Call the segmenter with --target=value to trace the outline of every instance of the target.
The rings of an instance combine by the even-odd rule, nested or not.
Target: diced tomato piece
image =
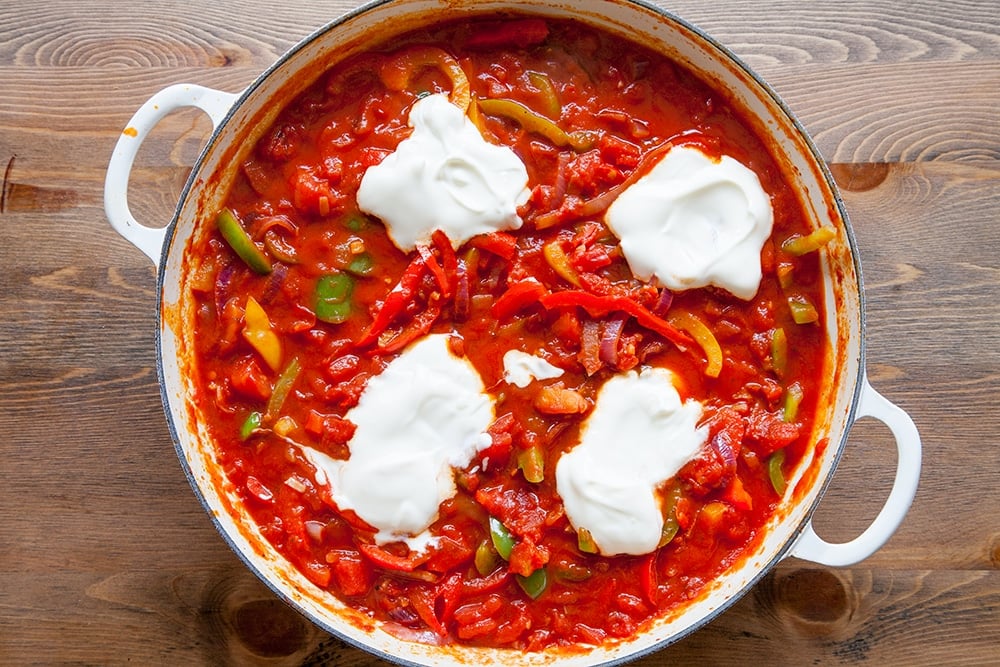
[[[740,478],[736,476],[731,481],[723,497],[728,502],[734,507],[739,510],[744,511],[752,509],[752,498],[745,488]]]
[[[333,553],[331,568],[332,576],[341,592],[346,596],[356,596],[364,594],[368,591],[371,585],[371,569],[357,552],[342,550]]]
[[[461,625],[466,625],[478,622],[484,619],[494,616],[504,605],[503,598],[496,594],[490,594],[482,600],[465,604],[456,609],[454,613],[454,618],[457,623]]]
[[[247,357],[234,362],[230,378],[231,387],[245,397],[257,400],[265,400],[271,395],[271,384],[266,374],[261,368],[254,357]]]
[[[509,567],[513,573],[528,576],[548,563],[550,556],[550,550],[543,545],[538,545],[527,538],[516,543],[511,551]]]
[[[785,422],[780,412],[773,413],[757,408],[751,414],[748,419],[747,444],[758,456],[765,457],[776,451],[789,445],[799,438],[801,430],[800,426],[796,423]]]
[[[321,588],[326,588],[329,584],[331,580],[331,569],[327,565],[312,561],[307,561],[302,569],[307,578]]]
[[[476,499],[489,513],[497,518],[516,536],[538,543],[542,541],[542,530],[545,525],[548,513],[535,493],[528,490],[494,486],[480,488],[475,495]]]

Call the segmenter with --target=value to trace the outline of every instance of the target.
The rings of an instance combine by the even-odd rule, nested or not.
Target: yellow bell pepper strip
[[[771,350],[772,368],[779,377],[783,376],[787,369],[788,359],[788,349],[787,336],[783,328],[778,327],[772,331],[771,340]]]
[[[533,599],[537,599],[546,590],[548,582],[546,569],[544,567],[536,570],[528,576],[516,575],[516,581],[524,592]]]
[[[721,348],[716,338],[710,329],[699,318],[688,312],[678,311],[668,315],[667,320],[674,326],[690,334],[701,347],[706,356],[707,362],[705,370],[706,375],[713,378],[718,377],[722,369],[723,361],[723,356]]]
[[[271,369],[277,372],[281,369],[282,347],[280,339],[273,329],[265,311],[251,295],[247,300],[244,315],[244,323],[243,336],[260,355]]]
[[[826,245],[838,235],[834,227],[824,226],[816,229],[810,233],[804,236],[798,235],[794,235],[783,242],[781,247],[783,251],[794,256],[800,256],[818,250]]]
[[[786,488],[786,482],[782,468],[785,460],[785,449],[779,449],[772,454],[768,460],[768,470],[769,478],[774,489],[779,496],[783,496]]]
[[[581,287],[580,279],[577,272],[571,264],[568,256],[557,238],[543,245],[543,254],[550,267],[561,277],[576,287]]]
[[[783,411],[783,421],[790,423],[796,420],[799,407],[804,396],[803,390],[799,382],[794,382],[785,389],[785,393]]]
[[[491,516],[489,519],[490,535],[492,543],[497,553],[505,560],[509,560],[512,551],[515,543],[514,538],[504,524],[498,519]]]
[[[269,259],[256,245],[245,230],[233,211],[228,207],[218,213],[216,220],[217,227],[223,237],[238,256],[254,271],[259,274],[266,275],[272,272],[272,265]]]
[[[381,68],[380,76],[385,85],[392,90],[399,91],[407,89],[415,76],[424,68],[433,67],[438,69],[448,76],[452,84],[449,100],[464,112],[469,108],[471,100],[471,90],[468,78],[458,61],[442,49],[427,45],[417,45],[404,49]]]
[[[542,109],[545,115],[551,119],[556,120],[560,118],[562,111],[562,107],[554,86],[549,76],[542,72],[528,71],[527,76],[528,80],[534,87],[538,89],[541,95]]]
[[[299,374],[301,367],[299,360],[295,356],[282,371],[275,383],[268,401],[263,420],[268,423],[272,422],[276,419],[296,380]]]
[[[490,115],[503,116],[515,121],[526,131],[536,133],[544,137],[559,147],[569,147],[576,151],[584,151],[592,147],[594,142],[593,137],[584,132],[566,132],[551,120],[517,101],[506,99],[486,98],[475,101],[480,111]]]
[[[600,318],[612,312],[623,312],[633,317],[640,326],[659,334],[676,345],[683,347],[689,345],[692,341],[691,337],[674,325],[653,313],[637,302],[625,296],[599,295],[581,290],[565,290],[543,295],[538,302],[548,310],[578,306],[583,308],[591,317]]]
[[[807,297],[800,295],[794,295],[787,298],[788,304],[794,321],[798,324],[807,324],[816,322],[819,318],[818,312],[813,304],[809,301]]]

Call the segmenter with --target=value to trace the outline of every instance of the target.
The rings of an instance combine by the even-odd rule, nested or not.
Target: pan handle
[[[884,423],[893,434],[898,452],[896,474],[890,494],[880,512],[865,531],[858,537],[846,543],[832,544],[825,541],[815,533],[810,519],[788,555],[828,566],[848,566],[868,558],[884,545],[898,528],[909,509],[916,492],[921,468],[921,442],[916,426],[908,414],[876,392],[865,377],[855,420],[864,417],[872,417]]]
[[[127,201],[128,185],[134,160],[140,146],[158,122],[171,112],[186,107],[195,107],[205,112],[210,118],[214,129],[219,126],[239,95],[224,92],[193,84],[176,84],[163,89],[156,93],[137,110],[120,136],[111,157],[106,176],[104,194],[105,213],[113,228],[158,265],[167,232],[167,227],[151,227],[140,224],[130,212]]]

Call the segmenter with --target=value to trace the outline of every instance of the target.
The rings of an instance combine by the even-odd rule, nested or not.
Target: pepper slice
[[[500,322],[505,321],[517,312],[531,304],[537,302],[548,294],[548,290],[540,283],[533,279],[528,279],[513,284],[494,302],[491,308],[491,314]]]
[[[292,387],[300,372],[301,366],[297,357],[294,357],[283,370],[276,381],[270,397],[268,401],[266,410],[263,417],[265,422],[271,422],[275,420],[290,392]]]
[[[836,237],[837,233],[833,227],[820,227],[805,236],[793,236],[785,240],[782,244],[781,249],[794,256],[800,256],[817,250],[823,247]]]
[[[701,347],[705,354],[707,359],[705,374],[710,377],[718,377],[721,371],[723,363],[723,354],[717,339],[709,328],[699,318],[688,312],[679,311],[669,315],[668,321],[675,326],[689,333]]]
[[[422,258],[418,253],[408,266],[398,282],[387,295],[377,313],[367,333],[357,343],[358,347],[365,347],[377,341],[380,336],[413,298],[424,272],[425,264]]]
[[[490,534],[491,540],[496,551],[504,560],[509,560],[512,551],[515,543],[514,538],[504,524],[498,519],[492,516],[489,518]]]
[[[786,482],[782,468],[785,460],[785,449],[779,449],[770,456],[768,460],[768,470],[769,478],[774,489],[779,496],[783,496],[786,488]]]
[[[537,599],[546,590],[548,583],[547,573],[544,567],[536,570],[528,576],[516,575],[516,581],[524,592],[533,599]]]
[[[223,237],[238,256],[254,271],[259,274],[266,275],[272,272],[272,265],[268,257],[259,249],[245,230],[233,211],[228,207],[218,213],[216,220],[217,227]]]
[[[476,100],[479,110],[486,114],[503,116],[511,119],[518,123],[524,130],[538,134],[560,147],[569,147],[576,151],[585,151],[593,146],[593,137],[583,132],[566,132],[550,119],[545,116],[514,100],[508,99],[489,98]]]
[[[317,283],[314,293],[315,301],[314,306],[317,319],[325,322],[337,324],[342,323],[350,317],[352,311],[350,298],[354,287],[354,280],[348,275],[344,273],[335,273],[322,276]]]
[[[624,296],[597,295],[580,290],[565,290],[544,295],[538,300],[545,309],[554,309],[577,306],[581,307],[593,317],[602,317],[612,312],[623,312],[635,318],[640,325],[659,334],[676,345],[683,347],[692,343],[692,338],[672,324],[656,315],[635,301]]]
[[[464,112],[468,109],[471,101],[471,90],[467,76],[458,61],[442,49],[427,45],[417,45],[405,49],[383,66],[380,74],[383,81],[390,89],[400,91],[406,89],[419,71],[428,67],[434,67],[445,73],[451,81],[452,89],[449,100]]]
[[[266,313],[256,300],[251,295],[247,300],[244,315],[244,323],[243,336],[260,355],[272,370],[276,371],[280,370],[282,352],[281,341],[273,329]]]

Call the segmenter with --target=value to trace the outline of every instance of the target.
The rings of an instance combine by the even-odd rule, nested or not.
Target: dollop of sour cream
[[[582,426],[580,443],[560,458],[556,466],[557,491],[562,498],[567,516],[574,528],[588,530],[603,555],[625,554],[638,555],[652,552],[658,546],[664,523],[657,487],[672,477],[701,450],[707,439],[707,429],[697,425],[702,413],[702,405],[694,400],[682,402],[673,382],[673,373],[663,368],[645,368],[640,374],[633,371],[611,377],[599,391],[593,411]]]
[[[422,551],[435,541],[427,530],[437,518],[440,504],[456,493],[453,469],[467,467],[476,453],[492,443],[486,430],[495,417],[492,399],[485,394],[481,377],[468,361],[453,356],[448,347],[446,334],[435,334],[414,343],[388,365],[382,373],[371,378],[357,405],[345,415],[358,428],[348,444],[350,455],[347,460],[337,460],[306,446],[303,453],[316,469],[316,483],[330,488],[332,498],[341,510],[349,509],[378,530],[375,539],[380,544],[403,540],[415,551]]]
[[[456,248],[465,241],[481,233],[520,228],[522,222],[516,208],[526,202],[529,194],[527,168],[511,149],[488,143],[469,119],[441,93],[419,99],[411,109],[408,122],[413,129],[412,134],[378,165],[369,168],[362,178],[357,195],[359,209],[381,218],[393,243],[404,252],[413,251],[418,243],[427,243],[435,229],[441,229]]]
[[[553,379],[559,377],[564,373],[562,369],[537,356],[529,354],[519,350],[511,349],[505,353],[503,358],[504,374],[504,379],[508,384],[512,384],[520,388],[526,388],[533,380],[540,380]]]
[[[717,160],[690,146],[679,146],[671,149],[650,171],[621,193],[605,214],[605,223],[620,240],[623,253],[634,275],[645,281],[656,280],[663,286],[677,291],[715,285],[744,300],[749,300],[757,293],[761,278],[760,252],[773,227],[773,212],[769,197],[754,172],[732,157],[724,156]]]

